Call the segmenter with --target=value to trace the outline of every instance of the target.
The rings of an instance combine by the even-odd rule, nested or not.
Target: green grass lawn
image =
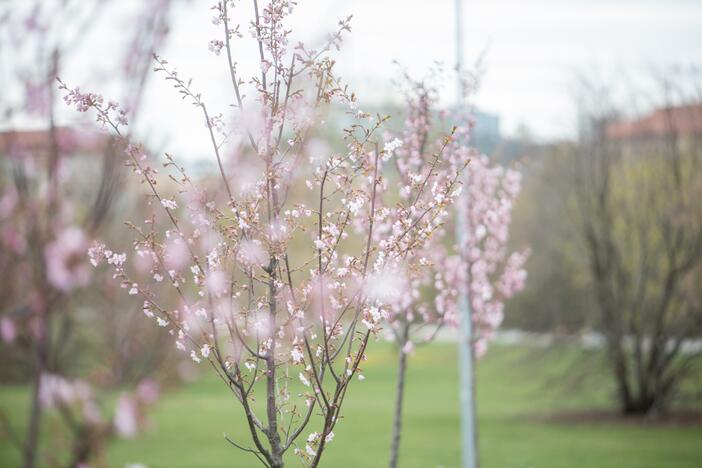
[[[680,427],[655,425],[551,422],[542,416],[558,411],[608,408],[612,388],[598,366],[584,367],[589,377],[581,381],[563,378],[575,363],[582,363],[582,353],[570,348],[547,351],[515,347],[493,346],[478,366],[479,442],[482,468],[633,468],[702,467],[702,427]],[[206,378],[166,395],[152,414],[153,428],[139,439],[115,442],[109,449],[110,466],[120,467],[128,463],[140,462],[152,467],[260,467],[256,459],[227,444],[221,436],[225,432],[238,441],[247,441],[243,415],[222,383],[213,378]],[[457,378],[455,344],[436,344],[420,349],[411,357],[406,398],[406,415],[400,462],[401,467],[457,467],[460,459]],[[337,425],[336,436],[325,454],[322,465],[330,467],[382,467],[387,463],[394,389],[394,351],[386,344],[374,344],[364,370],[367,380],[354,382],[344,406],[345,419]],[[2,407],[23,408],[25,397],[20,388],[0,391]],[[0,467],[18,466],[16,457],[5,441],[0,449]],[[289,466],[302,466],[291,457]],[[304,434],[320,428],[314,427]]]

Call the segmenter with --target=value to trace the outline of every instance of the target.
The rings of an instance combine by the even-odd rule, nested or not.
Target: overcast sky
[[[692,0],[464,0],[464,60],[470,64],[485,50],[486,75],[476,101],[480,109],[500,115],[503,134],[512,134],[521,126],[527,126],[537,138],[546,139],[572,135],[575,121],[570,92],[577,73],[611,77],[649,73],[651,68],[672,64],[702,63],[702,1]],[[424,73],[436,60],[452,66],[455,60],[454,0],[299,0],[300,5],[292,19],[296,37],[313,43],[335,28],[337,18],[353,13],[353,32],[348,36],[338,57],[338,71],[358,92],[362,104],[376,105],[393,99],[392,77],[394,72],[393,61],[398,61],[416,74]],[[224,62],[207,51],[208,41],[219,37],[219,29],[211,23],[210,0],[190,0],[178,8],[173,17],[172,34],[162,54],[186,76],[193,76],[195,84],[212,103],[224,111],[231,97],[227,87]],[[157,77],[149,87],[149,109],[142,122],[142,130],[156,136],[170,151],[181,151],[191,158],[206,154],[207,142],[203,127],[192,107],[184,105],[164,82]],[[86,60],[107,63],[116,58],[107,52],[116,39],[113,28],[100,28],[80,53],[80,59],[67,73],[69,82],[80,83],[86,79],[82,71]],[[246,28],[248,9],[238,6],[231,15]],[[242,68],[253,62],[245,56],[254,57],[250,50],[242,49]],[[134,8],[140,0],[123,0],[118,8]],[[448,87],[445,100],[451,102],[453,87]],[[114,15],[108,15],[106,21],[113,21]]]

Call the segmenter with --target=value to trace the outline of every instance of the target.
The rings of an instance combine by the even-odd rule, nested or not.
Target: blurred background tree
[[[515,239],[530,242],[535,253],[526,265],[530,272],[525,292],[508,305],[508,326],[557,334],[588,334],[589,342],[604,346],[620,409],[624,414],[647,414],[664,411],[681,395],[682,383],[700,363],[699,337],[702,330],[702,317],[697,290],[702,266],[702,191],[702,108],[700,104],[699,83],[694,73],[670,71],[644,92],[628,87],[623,91],[632,96],[625,104],[617,103],[612,89],[582,81],[578,98],[580,133],[577,141],[525,149],[528,154],[524,194],[515,212]],[[642,100],[650,111],[638,118],[632,112]]]
[[[625,413],[647,413],[664,410],[675,395],[681,381],[698,361],[699,352],[684,352],[685,340],[698,338],[702,329],[702,311],[693,299],[702,264],[702,205],[699,201],[702,190],[702,148],[700,141],[702,126],[702,109],[697,95],[689,96],[686,92],[690,82],[679,83],[667,77],[659,84],[659,108],[643,118],[631,121],[617,121],[615,110],[598,91],[589,92],[581,101],[586,124],[578,144],[571,152],[574,162],[574,185],[576,192],[578,224],[587,257],[597,312],[597,326],[604,333],[607,353],[616,383],[620,408]]]
[[[57,107],[62,105],[55,81],[110,2],[38,1],[9,4],[0,11],[0,34],[3,52],[12,51],[12,67],[2,69],[2,76],[15,86],[22,86],[21,92],[4,94],[0,106],[3,128],[0,137],[0,264],[6,279],[0,283],[0,331],[3,359],[0,379],[28,384],[30,396],[25,420],[13,424],[3,408],[0,412],[3,433],[21,452],[23,466],[32,467],[39,464],[76,466],[101,459],[105,442],[115,435],[132,436],[142,424],[144,406],[153,403],[158,392],[151,378],[158,362],[158,340],[134,328],[134,317],[140,313],[134,302],[109,299],[111,285],[91,271],[85,252],[96,235],[111,235],[116,222],[111,215],[125,188],[121,175],[120,145],[91,128],[74,128],[58,125]],[[138,116],[152,54],[166,36],[170,1],[148,1],[129,14],[130,26],[124,51],[114,51],[119,69],[112,71],[113,82],[120,88],[130,109],[122,117],[134,119]],[[100,390],[130,384],[131,389],[139,382],[136,393],[122,395],[113,411],[107,410]],[[42,441],[43,428],[60,420],[63,429]],[[120,211],[129,211],[128,200],[123,197]],[[95,298],[103,298],[104,307],[95,306]]]

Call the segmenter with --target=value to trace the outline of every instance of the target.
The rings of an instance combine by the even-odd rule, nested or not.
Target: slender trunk
[[[477,407],[477,400],[476,385],[477,381],[476,376],[476,359],[475,352],[473,351],[470,358],[472,360],[471,371],[472,376],[471,381],[472,388],[471,393],[472,397],[470,403],[472,407],[472,412],[475,420],[473,433],[475,452],[475,468],[480,468],[479,438],[478,418]]]
[[[24,468],[34,468],[36,464],[36,455],[38,450],[39,428],[42,415],[42,410],[39,401],[39,385],[40,375],[38,372],[34,377],[32,385],[32,397],[30,405],[30,418],[25,441],[25,447],[24,460],[23,464]]]
[[[402,417],[405,382],[407,363],[407,355],[405,348],[407,342],[408,328],[407,324],[403,330],[400,343],[398,362],[398,374],[396,390],[396,398],[393,424],[392,437],[389,465],[390,468],[396,468],[398,463],[402,426]]]
[[[267,433],[271,448],[271,468],[281,468],[284,466],[280,436],[278,432],[277,421],[277,410],[275,386],[276,384],[276,374],[275,361],[272,355],[275,350],[271,349],[269,352],[271,356],[266,359],[267,365],[267,390],[266,388],[267,398],[268,434]]]
[[[325,418],[324,427],[323,429],[319,446],[310,466],[310,468],[317,468],[319,464],[326,442],[326,438],[331,430],[333,423],[334,416],[334,412],[330,410]]]
[[[275,347],[276,341],[276,335],[275,322],[277,311],[276,293],[277,294],[275,283],[276,275],[277,261],[271,257],[269,265],[269,302],[271,326],[271,344],[266,358],[267,370],[266,390],[267,398],[268,437],[271,448],[271,458],[270,463],[272,468],[281,468],[284,466],[283,457],[283,451],[277,423],[276,376]]]
[[[45,345],[44,346],[46,336],[42,336],[37,339],[35,354],[35,363],[33,371],[32,388],[32,394],[30,404],[30,416],[25,439],[23,468],[33,468],[36,466],[39,440],[39,435],[43,413],[40,401],[40,389],[42,374],[43,374],[46,360]]]

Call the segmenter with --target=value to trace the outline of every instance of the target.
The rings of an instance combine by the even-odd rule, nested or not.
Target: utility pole
[[[461,323],[459,337],[459,400],[461,415],[461,436],[462,468],[478,468],[475,404],[474,361],[472,339],[473,333],[472,314],[470,304],[466,293],[464,291],[459,299],[459,306]],[[463,102],[464,89],[461,75],[463,56],[463,15],[462,0],[455,0],[456,75],[457,85],[456,107],[459,112]],[[460,206],[457,211],[456,237],[458,245],[462,245],[465,238],[467,226],[466,212]],[[461,199],[461,203],[471,202],[469,200]],[[468,192],[464,190],[464,197]]]

